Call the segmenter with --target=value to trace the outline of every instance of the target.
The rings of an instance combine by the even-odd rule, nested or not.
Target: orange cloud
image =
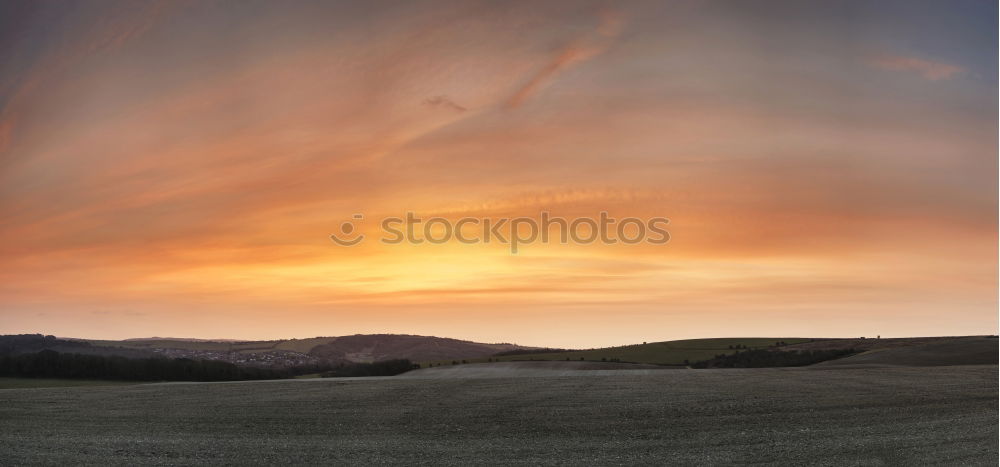
[[[919,74],[924,78],[933,81],[946,80],[951,78],[955,75],[966,71],[963,67],[948,64],[940,62],[929,61],[911,57],[893,56],[882,56],[869,59],[868,64],[874,68],[891,71],[911,72]]]

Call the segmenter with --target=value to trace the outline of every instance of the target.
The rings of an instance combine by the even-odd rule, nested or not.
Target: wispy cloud
[[[529,78],[526,83],[521,86],[506,103],[506,108],[517,108],[563,71],[576,64],[587,61],[605,52],[620,32],[624,23],[622,15],[617,12],[609,10],[604,10],[597,15],[598,25],[593,31],[575,40],[555,53],[550,61],[540,70]]]
[[[927,80],[933,81],[946,80],[951,78],[956,75],[965,71],[963,67],[911,57],[895,56],[877,56],[869,59],[868,64],[875,68],[883,70],[917,73]]]
[[[72,31],[63,33],[52,47],[55,51],[29,67],[21,77],[10,83],[9,97],[0,100],[0,152],[4,152],[11,146],[20,117],[19,113],[25,110],[32,95],[50,84],[51,80],[63,75],[96,54],[113,52],[125,46],[128,42],[144,35],[158,23],[184,7],[187,2],[171,2],[164,0],[158,0],[109,10],[105,17]]]
[[[424,101],[425,105],[437,108],[443,108],[459,112],[465,112],[467,108],[456,103],[448,97],[443,95],[440,95],[429,98]]]

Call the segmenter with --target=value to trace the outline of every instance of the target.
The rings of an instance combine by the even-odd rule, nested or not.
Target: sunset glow
[[[899,336],[995,334],[997,330],[997,86],[996,5],[989,2],[920,4],[891,2],[308,2],[244,2],[236,9],[217,2],[6,2],[0,11],[0,332],[103,338],[158,336],[261,339],[390,332],[545,346],[584,347],[713,336]],[[531,243],[514,255],[505,244],[383,244],[377,241],[380,219],[411,211],[424,217],[537,218],[542,210],[563,217],[669,217],[670,243],[626,245]],[[370,239],[350,248],[329,240],[356,212],[365,214],[355,231]]]

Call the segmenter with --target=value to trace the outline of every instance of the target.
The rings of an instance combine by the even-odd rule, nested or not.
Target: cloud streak
[[[55,51],[41,58],[22,74],[21,78],[10,84],[9,94],[2,102],[0,109],[0,155],[7,151],[14,142],[15,129],[20,121],[20,113],[25,111],[29,100],[52,80],[85,63],[88,59],[103,53],[112,53],[149,32],[155,26],[186,6],[186,1],[171,2],[164,0],[157,0],[136,5],[126,3],[105,12],[105,16],[77,26],[77,30],[59,31],[66,36],[61,38],[58,33],[51,35],[63,40],[49,46]]]
[[[427,105],[436,108],[443,108],[458,112],[464,112],[468,110],[467,108],[456,103],[446,96],[440,95],[429,98],[423,102]]]
[[[881,56],[868,59],[868,65],[877,69],[891,71],[915,73],[930,81],[935,81],[948,80],[966,70],[962,67],[941,62],[930,61],[912,57],[896,56]]]
[[[552,81],[561,73],[573,66],[587,61],[605,52],[619,34],[624,24],[624,19],[620,13],[608,10],[603,10],[597,15],[598,23],[595,29],[585,35],[574,40],[568,45],[557,51],[541,70],[532,75],[505,103],[506,108],[511,109],[519,107]]]

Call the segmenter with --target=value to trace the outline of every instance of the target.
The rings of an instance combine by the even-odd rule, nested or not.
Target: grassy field
[[[658,370],[651,373],[561,377],[423,380],[415,379],[335,380],[145,385],[110,387],[0,390],[0,465],[206,465],[291,464],[300,465],[361,464],[450,465],[513,464],[536,465],[726,465],[750,463],[797,465],[997,465],[997,366],[849,369]]]
[[[743,349],[753,349],[773,347],[777,342],[782,341],[789,345],[798,343],[809,342],[807,338],[713,338],[670,341],[586,350],[552,353],[527,354],[475,359],[466,359],[470,363],[479,363],[488,361],[557,360],[611,361],[616,358],[622,362],[643,363],[663,365],[685,365],[685,360],[692,362],[709,359],[719,354],[730,354],[737,351],[737,346]],[[425,362],[422,364],[449,364],[453,361],[443,361]]]
[[[50,388],[65,387],[88,386],[109,386],[139,384],[135,382],[98,380],[78,379],[30,378],[0,377],[0,389]]]

